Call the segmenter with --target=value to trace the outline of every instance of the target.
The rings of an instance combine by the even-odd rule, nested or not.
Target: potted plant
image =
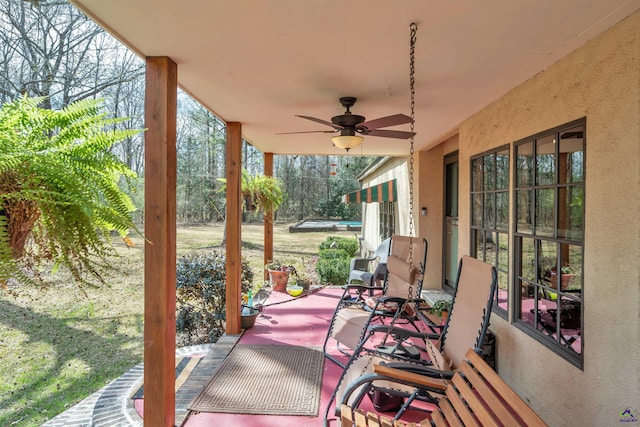
[[[577,272],[574,266],[568,265],[561,266],[561,290],[564,290],[568,288],[575,276]],[[554,289],[557,289],[557,268],[552,268],[549,272],[549,281],[551,285]]]
[[[271,285],[274,291],[282,292],[286,292],[286,287],[288,283],[289,278],[291,274],[297,276],[296,268],[289,264],[286,264],[278,260],[273,260],[268,262],[265,266],[265,268],[268,272]]]
[[[440,320],[443,325],[446,321],[451,305],[451,301],[444,299],[439,299],[433,304],[430,309],[430,313],[436,315]]]
[[[307,275],[303,273],[299,273],[298,275],[297,271],[294,275],[293,282],[292,280],[292,285],[301,287],[305,291],[309,290],[311,283],[312,283],[312,279],[307,276]]]

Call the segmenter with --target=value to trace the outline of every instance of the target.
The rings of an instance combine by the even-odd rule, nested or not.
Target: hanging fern
[[[109,257],[115,254],[110,239],[110,231],[117,231],[123,238],[134,227],[130,216],[134,206],[127,194],[118,187],[118,180],[123,176],[132,178],[136,175],[108,150],[116,143],[140,131],[115,129],[115,124],[125,119],[108,118],[100,109],[101,101],[85,100],[74,103],[59,112],[37,107],[44,99],[23,97],[0,108],[0,285],[4,285],[9,278],[25,281],[31,281],[24,269],[33,270],[44,261],[53,261],[54,265],[66,267],[78,282],[84,284],[102,281],[99,271],[109,267]]]

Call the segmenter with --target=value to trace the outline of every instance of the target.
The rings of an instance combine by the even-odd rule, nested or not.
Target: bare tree
[[[45,108],[61,108],[76,100],[99,97],[107,88],[140,78],[144,72],[142,61],[124,47],[74,7],[65,1],[53,0],[32,1],[0,0],[0,42],[2,46],[0,62],[0,101],[4,103],[24,94],[45,98],[41,106]]]

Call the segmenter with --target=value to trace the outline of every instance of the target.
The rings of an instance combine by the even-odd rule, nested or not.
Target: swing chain
[[[410,140],[409,180],[409,260],[409,277],[413,279],[413,239],[414,235],[413,212],[413,198],[414,194],[413,190],[414,176],[414,137],[412,136]],[[414,129],[415,107],[415,50],[417,27],[417,23],[410,23],[410,79],[411,105],[411,133]],[[386,343],[393,327],[400,316],[407,308],[407,304],[413,297],[413,280],[410,279],[408,291],[408,297],[398,309],[393,317],[381,342]],[[370,350],[368,359],[360,374],[361,377],[367,372],[373,361],[374,356],[374,352]]]

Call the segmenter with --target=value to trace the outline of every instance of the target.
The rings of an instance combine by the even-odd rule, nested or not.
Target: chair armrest
[[[369,264],[377,259],[377,257],[372,257],[374,258],[352,258],[350,261],[350,271],[355,270],[359,270],[364,271],[368,270],[369,266]]]
[[[407,364],[396,363],[393,367],[389,364],[378,364],[374,365],[374,373],[402,383],[417,386],[427,387],[431,389],[445,390],[447,386],[447,381],[453,377],[454,372],[440,371],[426,367],[414,366]]]
[[[359,292],[363,292],[367,290],[378,290],[381,288],[376,286],[371,286],[356,284],[345,284],[347,285],[342,285],[342,288],[346,290],[356,290]]]
[[[424,334],[424,333],[403,328],[391,327],[387,325],[381,324],[383,325],[374,325],[369,327],[369,330],[374,333],[385,333],[389,332],[389,335],[400,338],[404,339],[413,338],[417,338],[421,339],[425,338],[430,339],[434,339],[436,340],[440,338],[440,334],[430,333]]]
[[[424,376],[425,377],[436,378],[446,380],[450,380],[456,372],[452,371],[445,371],[436,369],[432,367],[399,362],[391,363],[383,363],[383,366],[387,368],[392,372],[401,372],[406,374],[410,373],[417,376],[419,378]]]

